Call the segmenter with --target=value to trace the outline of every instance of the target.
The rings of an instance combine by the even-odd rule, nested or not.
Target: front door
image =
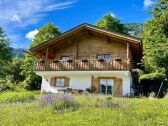
[[[103,94],[109,95],[113,95],[113,91],[114,81],[113,79],[106,79],[102,78],[101,80],[100,78],[100,93]]]

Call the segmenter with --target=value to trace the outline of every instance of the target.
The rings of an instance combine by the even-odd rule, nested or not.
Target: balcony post
[[[46,50],[45,63],[45,69],[47,69],[47,65],[48,53],[48,49],[49,51],[48,47]]]
[[[131,68],[130,64],[131,66],[130,61],[130,45],[128,41],[127,44],[127,69],[130,69]]]
[[[79,44],[77,39],[76,41],[76,59],[78,59],[79,48]]]
[[[127,59],[131,58],[130,57],[130,45],[127,41]]]

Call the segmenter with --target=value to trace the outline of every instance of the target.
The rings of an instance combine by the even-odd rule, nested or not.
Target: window
[[[109,54],[101,54],[103,55],[98,55],[97,58],[100,59],[111,59],[113,57]]]
[[[70,59],[70,56],[63,56],[62,55],[61,60],[66,61]]]
[[[100,79],[100,93],[102,94],[113,95],[113,91],[114,81],[113,79]]]
[[[64,78],[56,78],[56,87],[64,87],[64,80],[65,82]]]

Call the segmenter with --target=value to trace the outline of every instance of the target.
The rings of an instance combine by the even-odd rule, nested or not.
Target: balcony
[[[56,60],[38,61],[34,64],[34,70],[37,71],[111,71],[116,70],[120,71],[125,70],[131,70],[133,67],[133,62],[127,59],[89,59],[81,60],[78,59],[74,60],[67,60],[69,61]]]

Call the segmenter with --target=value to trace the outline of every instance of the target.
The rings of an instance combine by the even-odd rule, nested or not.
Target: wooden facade
[[[29,50],[29,53],[39,58],[41,60],[36,62],[35,64],[35,69],[36,71],[41,70],[53,70],[57,71],[64,70],[104,70],[108,69],[111,70],[116,70],[116,68],[120,70],[126,70],[134,68],[139,61],[140,63],[141,57],[141,46],[140,42],[141,41],[136,38],[131,37],[123,35],[103,29],[87,24],[83,24],[63,34],[56,38],[52,39],[47,42],[41,44]],[[100,55],[104,55],[106,54],[111,55],[111,59],[110,63],[105,62],[100,64],[96,61],[99,54]],[[61,57],[64,57],[67,56],[72,60],[72,64],[68,63],[61,61]],[[86,63],[83,63],[83,60],[87,60],[90,62]],[[45,67],[44,65],[41,61],[45,61]],[[108,66],[98,67],[98,66],[102,66],[103,64]],[[97,68],[93,67],[93,66],[98,64]],[[117,62],[117,59],[121,60],[121,62]],[[58,61],[58,63],[54,63],[52,62],[54,61]],[[109,64],[113,66],[109,67]],[[113,65],[116,64],[116,66]]]
[[[129,44],[125,43],[122,43],[115,40],[108,40],[107,42],[106,38],[100,36],[92,35],[88,36],[90,37],[86,36],[85,36],[81,38],[76,41],[72,42],[72,44],[67,46],[60,49],[55,50],[55,59],[61,59],[61,56],[70,56],[71,59],[96,59],[97,57],[97,55],[104,54],[110,54],[114,60],[115,57],[116,58],[127,58],[127,52],[128,51],[128,57],[128,58],[132,58],[131,53],[131,49],[129,48]],[[127,50],[127,45],[129,49]]]

